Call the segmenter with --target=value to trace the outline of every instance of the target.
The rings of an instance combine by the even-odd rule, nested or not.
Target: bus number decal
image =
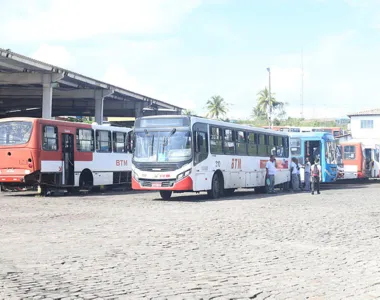
[[[241,169],[241,161],[240,157],[239,159],[232,158],[231,169]]]
[[[221,164],[221,162],[219,161],[215,161],[215,166],[216,168],[220,168]]]
[[[128,165],[128,161],[126,160],[116,160],[116,166],[127,166]]]

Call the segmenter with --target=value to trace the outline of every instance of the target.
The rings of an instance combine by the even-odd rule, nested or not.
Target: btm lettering
[[[116,160],[116,166],[127,166],[128,165],[128,161],[126,160]]]
[[[232,160],[231,167],[233,169],[241,169],[241,159],[237,159],[233,158]]]

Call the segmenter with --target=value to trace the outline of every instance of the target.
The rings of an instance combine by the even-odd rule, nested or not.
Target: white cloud
[[[2,28],[0,35],[1,42],[8,42],[69,41],[100,36],[104,34],[127,34],[131,35],[161,33],[168,32],[178,23],[183,16],[195,9],[201,4],[202,0],[152,0],[108,0],[105,4],[88,0],[68,0],[64,1],[58,0],[45,1],[39,0],[23,0],[19,6],[8,4],[12,10],[2,7],[7,14],[3,13],[0,23]]]

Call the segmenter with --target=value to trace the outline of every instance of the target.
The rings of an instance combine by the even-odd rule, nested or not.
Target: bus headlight
[[[178,181],[190,175],[191,171],[191,169],[188,170],[179,174],[176,179]]]
[[[136,172],[133,171],[132,174],[133,178],[138,181],[139,179],[139,178]]]

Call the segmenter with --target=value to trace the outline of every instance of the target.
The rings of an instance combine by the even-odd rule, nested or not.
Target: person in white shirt
[[[311,165],[309,157],[306,157],[305,161],[304,170],[305,189],[305,191],[311,192],[310,191],[310,187]]]
[[[314,195],[315,190],[317,190],[317,194],[320,194],[320,183],[322,174],[321,173],[321,167],[318,159],[316,159],[314,164],[311,167],[312,186],[312,190],[311,194]]]
[[[292,160],[290,167],[291,165],[291,173],[292,187],[293,191],[299,191],[299,184],[298,171],[297,167],[296,158],[293,157]]]
[[[274,191],[275,179],[275,175],[277,171],[276,167],[276,163],[274,155],[271,155],[269,160],[266,164],[266,176],[265,180],[266,182],[268,178],[269,180],[268,193],[275,193]]]

